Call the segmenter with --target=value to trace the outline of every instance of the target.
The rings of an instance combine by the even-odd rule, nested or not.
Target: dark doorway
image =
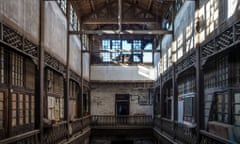
[[[123,141],[112,141],[111,144],[133,144],[133,141],[127,141],[121,140]]]
[[[129,94],[116,94],[116,115],[120,115],[118,116],[125,115],[129,115]]]

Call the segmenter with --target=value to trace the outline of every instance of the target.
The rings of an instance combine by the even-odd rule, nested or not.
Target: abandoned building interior
[[[0,0],[0,144],[240,144],[240,0]]]

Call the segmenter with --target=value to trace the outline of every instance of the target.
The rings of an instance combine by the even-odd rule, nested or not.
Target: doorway
[[[118,116],[129,115],[129,94],[116,94],[116,99],[115,103],[116,107],[116,115]]]

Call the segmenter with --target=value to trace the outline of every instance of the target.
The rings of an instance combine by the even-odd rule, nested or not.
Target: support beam
[[[98,8],[94,8],[96,9],[90,13],[85,15],[81,17],[82,21],[84,21],[94,15],[95,15],[100,12],[104,9],[108,7],[109,6],[113,5],[116,1],[114,0],[113,1],[109,1],[107,4],[102,6]],[[77,8],[76,11],[79,11]]]
[[[44,114],[43,112],[44,106],[43,102],[45,93],[44,92],[44,35],[45,27],[44,29],[45,15],[45,1],[43,0],[41,0],[39,1],[40,5],[40,14],[39,21],[40,19],[39,34],[39,43],[40,47],[39,54],[39,64],[38,62],[39,67],[38,71],[39,75],[38,84],[38,97],[37,99],[39,103],[36,113],[38,118],[36,121],[37,121],[37,124],[40,130],[40,143],[43,143],[43,122]]]
[[[149,0],[148,9],[149,10],[151,10],[151,8],[153,0]]]
[[[67,28],[67,40],[66,45],[67,49],[66,60],[66,69],[65,86],[65,108],[66,106],[65,111],[65,117],[67,122],[67,126],[69,129],[70,125],[70,121],[69,108],[70,110],[69,103],[69,92],[70,94],[69,89],[70,91],[69,87],[70,71],[70,38],[69,31],[70,27],[69,29],[70,21],[70,5],[69,1],[67,1],[66,5],[67,9],[66,7],[66,12]],[[68,132],[67,138],[69,139],[70,136]]]
[[[88,34],[95,34],[99,35],[108,34],[133,34],[137,35],[141,34],[152,35],[157,35],[172,34],[172,31],[162,30],[126,30],[119,32],[119,30],[83,30],[81,31],[71,31],[68,33],[73,34],[83,34],[81,33]]]
[[[122,0],[118,0],[118,25],[119,29],[118,27],[119,33],[122,31]]]
[[[160,24],[160,22],[158,21],[155,20],[157,19],[149,18],[138,18],[134,19],[123,19],[121,20],[121,24]],[[118,19],[114,18],[99,18],[97,19],[90,19],[83,21],[83,24],[88,25],[93,25],[97,24],[96,25],[100,24],[104,25],[102,24],[119,24],[119,23]]]

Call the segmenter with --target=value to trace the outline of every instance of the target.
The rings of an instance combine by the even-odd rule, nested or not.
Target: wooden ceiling
[[[70,1],[80,20],[82,25],[82,30],[88,31],[88,32],[93,34],[96,32],[105,30],[113,33],[117,32],[137,34],[153,34],[149,32],[153,32],[156,34],[164,34],[169,31],[162,30],[162,21],[165,19],[172,20],[172,7],[176,0],[70,0]]]

